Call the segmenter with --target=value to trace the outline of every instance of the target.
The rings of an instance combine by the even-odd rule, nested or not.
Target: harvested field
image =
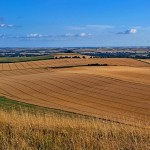
[[[141,59],[139,60],[150,64],[150,59]]]
[[[29,103],[63,110],[72,112],[104,118],[111,120],[116,120],[125,123],[134,123],[137,121],[143,121],[150,116],[150,65],[146,63],[139,61],[131,59],[64,59],[60,60],[50,60],[30,62],[26,62],[6,64],[0,64],[1,68],[0,75],[0,95],[9,98]],[[98,63],[111,65],[112,66],[98,67],[94,66],[90,67],[82,67],[59,69],[52,69],[47,67],[72,65],[73,66],[85,64],[89,64],[92,63]]]
[[[142,67],[146,67],[150,66],[150,64],[145,63],[137,60],[124,58],[123,59],[119,58],[95,58],[93,59],[54,59],[50,60],[34,61],[27,62],[11,63],[0,63],[0,71],[11,70],[19,70],[23,69],[40,68],[55,67],[72,66],[85,65],[97,63],[102,64],[108,64],[110,66],[125,66]]]

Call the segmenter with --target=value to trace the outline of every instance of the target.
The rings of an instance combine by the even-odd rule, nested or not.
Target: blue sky
[[[0,47],[56,47],[93,46],[150,46],[150,0],[0,0]]]

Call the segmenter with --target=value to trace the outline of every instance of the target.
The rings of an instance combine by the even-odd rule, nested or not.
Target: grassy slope
[[[50,108],[43,107],[35,105],[22,102],[21,102],[14,100],[9,99],[4,97],[0,97],[0,110],[3,109],[1,110],[7,111],[9,112],[13,110],[21,112],[20,111],[26,112],[27,110],[30,113],[37,113],[37,112],[42,114],[45,113],[43,114],[47,113],[51,113],[56,114],[62,116],[72,117],[76,118],[80,117],[85,118],[91,118],[91,117],[84,115],[82,115],[74,113],[61,110]]]
[[[89,150],[98,150],[103,149],[108,150],[112,149],[119,150],[147,150],[150,146],[150,130],[141,128],[132,127],[114,123],[102,121],[95,119],[87,119],[73,116],[69,118],[66,114],[64,115],[59,115],[62,113],[59,111],[55,111],[57,112],[52,114],[53,110],[49,109],[50,111],[45,112],[44,114],[39,112],[44,109],[43,108],[36,106],[18,102],[4,98],[0,98],[0,149],[5,150],[5,149],[26,150],[34,150],[39,149],[48,150],[52,149],[59,150],[70,150],[74,149]],[[25,111],[16,111],[21,106]],[[32,109],[32,113],[28,111]],[[26,110],[27,107],[29,110]],[[7,111],[12,110],[13,111]]]
[[[44,55],[46,56],[42,56],[28,57],[0,57],[0,63],[8,63],[23,62],[31,61],[44,60],[53,59],[53,56],[49,55]]]

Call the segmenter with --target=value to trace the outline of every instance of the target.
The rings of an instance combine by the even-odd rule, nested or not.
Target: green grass
[[[28,108],[29,109],[36,109],[37,106],[31,105],[33,104],[28,104],[21,102],[13,100],[8,99],[4,97],[0,97],[0,108],[8,110],[8,111],[13,109],[18,110],[22,109],[20,108],[24,109]]]
[[[26,103],[17,101],[16,100],[12,100],[4,97],[0,97],[0,109],[8,111],[8,112],[13,110],[21,112],[37,113],[36,112],[43,114],[49,113],[53,113],[61,116],[74,117],[91,118],[91,117],[75,113],[61,110],[57,109],[50,108],[38,106],[36,105]]]
[[[0,57],[0,63],[8,63],[23,62],[31,61],[44,60],[53,59],[53,56],[49,55],[44,55],[46,56],[42,56],[28,57]]]

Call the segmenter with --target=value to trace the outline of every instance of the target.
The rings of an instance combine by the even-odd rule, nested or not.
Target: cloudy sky
[[[93,46],[150,46],[150,0],[0,0],[0,47],[56,47]]]

